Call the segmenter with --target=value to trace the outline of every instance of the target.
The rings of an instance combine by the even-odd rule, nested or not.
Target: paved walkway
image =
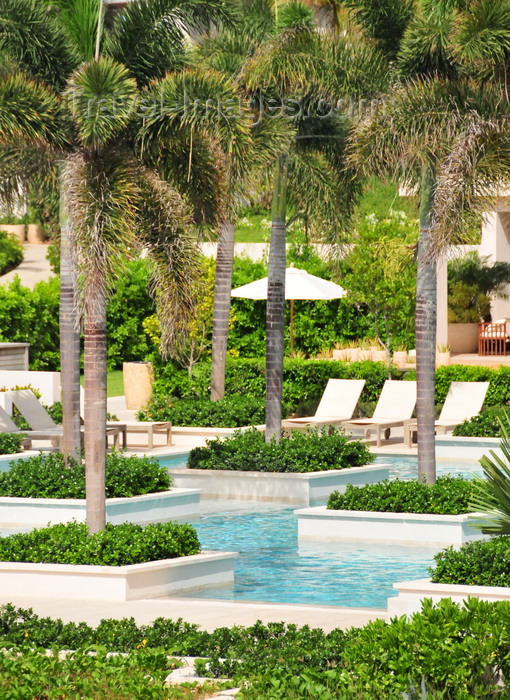
[[[32,244],[26,244],[23,246],[24,252],[24,260],[17,268],[0,277],[0,284],[5,285],[10,284],[17,275],[20,278],[22,285],[32,289],[37,282],[44,281],[53,275],[50,265],[46,257],[48,246],[45,244],[38,245]]]

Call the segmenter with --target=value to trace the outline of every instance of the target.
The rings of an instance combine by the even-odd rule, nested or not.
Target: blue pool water
[[[433,563],[434,549],[405,546],[357,543],[309,543],[299,546],[297,536],[297,517],[291,508],[268,504],[229,500],[203,501],[200,521],[195,523],[203,549],[236,551],[240,553],[235,565],[235,582],[233,587],[195,591],[184,597],[303,604],[330,605],[352,607],[385,608],[388,597],[396,594],[391,585],[395,582],[428,576],[427,568]],[[391,478],[411,478],[417,475],[416,457],[377,457],[378,464],[392,462]],[[466,464],[438,462],[438,475],[447,473],[466,474],[480,471],[478,463]],[[165,465],[184,466],[184,458],[165,460]]]

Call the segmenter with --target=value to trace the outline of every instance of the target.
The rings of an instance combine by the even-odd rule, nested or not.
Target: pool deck
[[[198,624],[202,629],[210,631],[223,626],[241,625],[248,626],[259,620],[265,623],[276,621],[321,628],[327,632],[338,627],[344,629],[361,626],[375,619],[387,619],[387,611],[378,609],[361,609],[326,606],[316,606],[213,600],[185,598],[148,599],[124,602],[94,601],[78,604],[74,601],[62,599],[40,598],[36,595],[28,597],[6,597],[0,592],[0,604],[9,603],[21,608],[32,608],[37,615],[77,622],[83,621],[95,627],[103,618],[114,618],[133,617],[138,624],[147,624],[159,617],[176,619],[181,618],[188,622]],[[197,446],[204,445],[207,437],[196,435],[193,430],[174,428],[172,432],[173,446],[167,446],[163,435],[154,435],[155,448],[149,451],[143,448],[144,435],[139,436],[140,444],[130,445],[129,452],[156,456],[160,454],[182,454]],[[408,449],[403,442],[403,430],[398,428],[392,431],[392,437],[379,448],[375,448],[375,437],[371,444],[372,449],[380,455],[408,454],[416,455],[416,446]],[[126,409],[121,396],[108,400],[108,410],[117,415],[120,421],[135,418],[135,412]]]

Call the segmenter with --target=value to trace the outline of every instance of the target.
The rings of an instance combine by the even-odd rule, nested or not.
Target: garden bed
[[[306,541],[368,541],[423,546],[441,546],[452,545],[459,546],[467,542],[483,538],[481,532],[472,525],[473,521],[469,514],[452,515],[396,513],[365,511],[328,510],[325,505],[296,511],[298,518],[298,539]]]
[[[143,527],[130,523],[115,526],[108,523],[101,531],[89,535],[85,523],[58,524],[0,538],[0,588],[5,596],[21,595],[79,600],[106,600],[119,601],[156,597],[213,586],[233,584],[233,560],[237,555],[232,552],[203,552],[195,529],[191,524],[174,522],[153,524]]]
[[[195,489],[175,488],[169,491],[131,497],[106,499],[106,521],[117,525],[124,522],[143,524],[166,521],[198,515],[200,508],[200,491]],[[84,499],[26,498],[0,497],[0,526],[5,527],[37,525],[41,526],[50,523],[61,523],[73,520],[84,523],[86,515],[86,503]]]
[[[360,485],[379,482],[389,477],[389,465],[370,465],[358,467],[305,473],[270,473],[251,471],[232,471],[189,469],[169,469],[169,474],[179,488],[201,489],[203,499],[230,498],[270,502],[275,501],[283,502],[293,505],[310,505],[315,502],[324,501],[334,489],[344,491],[348,484]]]
[[[167,596],[181,592],[211,587],[232,585],[234,580],[233,565],[236,553],[211,551],[175,559],[168,559],[123,566],[109,566],[0,562],[0,586],[4,596],[31,596],[80,600],[99,600],[120,601]]]
[[[405,615],[410,615],[421,610],[423,600],[429,598],[435,603],[444,598],[450,598],[453,602],[462,603],[471,598],[476,598],[480,600],[493,602],[498,601],[510,601],[510,587],[459,585],[439,583],[432,583],[430,578],[424,578],[410,581],[396,583],[392,586],[398,591],[398,596],[388,598],[388,613],[390,617]]]

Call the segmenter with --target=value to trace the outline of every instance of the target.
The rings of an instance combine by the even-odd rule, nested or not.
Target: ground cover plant
[[[52,564],[97,565],[120,566],[198,554],[200,550],[200,543],[195,529],[189,524],[172,522],[151,524],[144,527],[130,523],[114,525],[107,523],[105,529],[90,535],[85,523],[70,522],[36,529],[26,533],[19,533],[0,538],[0,561],[25,562],[38,562]]]
[[[510,540],[506,535],[468,543],[456,550],[451,547],[440,551],[434,556],[435,566],[429,569],[432,582],[463,585],[510,586]]]
[[[435,484],[430,485],[415,480],[403,481],[397,479],[392,481],[386,480],[377,484],[370,484],[359,487],[348,484],[344,494],[335,491],[330,494],[326,508],[333,510],[375,511],[380,512],[444,514],[453,515],[465,513],[471,510],[469,505],[472,494],[472,484],[462,477],[443,476],[438,478]]]
[[[18,434],[0,433],[0,454],[13,454],[18,453],[22,451],[22,444],[25,437],[24,435]]]
[[[44,647],[74,649],[100,645],[111,651],[130,653],[138,649],[162,651],[172,655],[189,655],[203,657],[198,670],[216,677],[230,677],[236,685],[242,685],[239,700],[297,700],[303,698],[318,700],[363,700],[429,697],[463,700],[509,697],[505,682],[509,672],[508,633],[510,621],[510,604],[506,602],[490,603],[472,598],[460,606],[445,598],[434,607],[430,601],[424,602],[422,611],[411,618],[395,618],[388,622],[377,620],[357,629],[324,631],[280,623],[256,623],[249,627],[219,628],[212,632],[203,631],[197,625],[159,618],[149,625],[137,625],[133,619],[104,620],[96,627],[39,617],[32,612],[7,605],[0,608],[0,644],[7,648],[15,644],[22,653],[34,647]],[[428,694],[419,695],[422,686]]]
[[[289,437],[282,437],[277,444],[274,439],[266,443],[264,434],[254,429],[244,432],[236,431],[231,437],[207,441],[207,446],[195,448],[189,454],[187,466],[193,469],[275,472],[295,472],[302,473],[361,466],[372,463],[375,457],[364,442],[353,440],[349,440],[342,430],[334,428],[330,430],[305,432],[293,431]]]
[[[10,470],[0,473],[0,496],[24,498],[85,498],[85,466],[83,460],[77,461],[69,457],[67,465],[61,453],[52,452],[10,462]],[[166,470],[155,458],[141,457],[114,451],[106,455],[106,469],[105,478],[106,498],[129,497],[168,490],[173,484]]]

